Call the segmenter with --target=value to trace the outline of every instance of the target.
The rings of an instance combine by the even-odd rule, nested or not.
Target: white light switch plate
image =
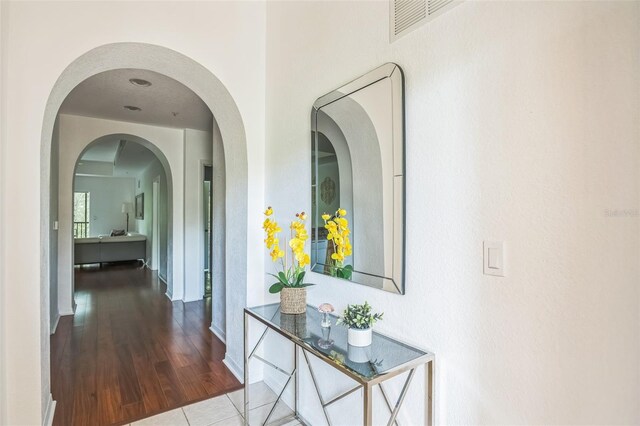
[[[504,242],[488,241],[483,241],[483,271],[485,275],[501,276],[505,277],[505,259]]]

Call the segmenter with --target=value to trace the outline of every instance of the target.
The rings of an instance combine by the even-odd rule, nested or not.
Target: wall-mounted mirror
[[[311,117],[312,143],[312,228],[311,262],[313,271],[399,294],[404,294],[404,88],[402,69],[396,64],[388,63],[320,98],[313,105]]]

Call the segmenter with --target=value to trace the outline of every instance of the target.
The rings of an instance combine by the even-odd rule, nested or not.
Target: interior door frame
[[[159,208],[160,184],[160,177],[159,175],[152,181],[152,230],[151,265],[150,270],[159,271],[160,263],[160,233]]]
[[[209,224],[209,231],[208,235],[210,248],[208,253],[209,269],[209,274],[212,275],[213,255],[213,170],[213,166],[211,161],[205,160],[200,160],[200,186],[199,196],[200,202],[198,203],[199,207],[199,217],[200,229],[199,244],[200,248],[199,265],[199,287],[204,297],[206,284],[205,279],[205,271],[204,252],[205,238],[204,236],[206,227],[205,220],[206,220],[204,210],[205,203],[203,187],[204,187],[205,175],[205,168],[210,167],[212,171],[211,175],[210,194],[209,200],[210,204],[209,206],[211,214],[211,221]]]

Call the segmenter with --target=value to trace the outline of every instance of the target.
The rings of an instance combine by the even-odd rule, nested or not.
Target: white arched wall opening
[[[183,224],[184,209],[183,184],[182,131],[178,129],[164,128],[125,122],[60,114],[59,119],[59,189],[58,270],[58,307],[60,315],[72,315],[74,311],[73,234],[71,227],[71,219],[73,199],[72,189],[77,161],[91,144],[95,141],[119,134],[125,139],[140,143],[151,150],[161,161],[167,177],[171,176],[171,195],[169,199],[168,219],[171,224],[168,234],[168,258],[172,260],[167,262],[167,293],[171,299],[181,299],[183,292],[184,239]]]
[[[48,318],[46,307],[49,303],[50,261],[50,233],[52,228],[49,184],[51,177],[52,136],[61,104],[74,87],[86,79],[96,74],[114,69],[129,68],[145,69],[171,77],[188,87],[202,99],[211,111],[218,125],[223,143],[226,187],[223,195],[225,208],[225,253],[235,253],[225,257],[225,283],[233,283],[233,290],[226,291],[226,350],[225,363],[240,378],[242,374],[243,342],[243,331],[242,310],[246,304],[248,267],[247,259],[252,253],[247,244],[248,232],[248,178],[247,143],[243,121],[236,103],[222,82],[207,69],[190,58],[170,49],[155,45],[139,43],[114,43],[95,48],[79,57],[66,68],[56,82],[48,99],[44,114],[41,138],[41,266],[41,318]],[[42,372],[41,379],[43,389],[50,389],[49,359],[50,355],[48,333],[41,336],[42,352]]]
[[[160,144],[136,135],[123,133],[106,134],[84,144],[80,141],[86,141],[84,132],[78,132],[79,129],[85,128],[86,133],[93,133],[101,130],[94,125],[89,126],[74,126],[76,139],[67,137],[64,152],[71,154],[60,157],[60,172],[65,174],[60,179],[58,221],[60,222],[58,268],[59,273],[70,273],[69,286],[65,286],[64,291],[58,287],[58,304],[60,311],[65,315],[72,314],[73,310],[68,313],[61,308],[70,309],[74,301],[75,285],[73,269],[74,261],[73,238],[73,194],[75,190],[75,174],[79,161],[87,150],[103,141],[122,140],[139,144],[150,150],[160,162],[166,178],[167,202],[167,275],[168,297],[172,294],[170,285],[181,283],[181,280],[174,280],[171,271],[175,270],[174,257],[179,256],[183,258],[183,252],[177,250],[172,251],[174,233],[181,231],[179,224],[172,219],[181,213],[176,214],[176,210],[180,210],[182,204],[179,199],[182,194],[181,187],[177,187],[172,174],[171,162],[164,153],[163,148],[171,148],[171,140],[160,139]],[[64,167],[67,158],[73,159],[76,151],[82,147],[81,152],[76,156],[71,177],[71,186],[68,185],[68,170]],[[80,121],[99,122],[106,120],[92,120],[82,117]],[[135,125],[141,132],[148,126]],[[75,118],[62,116],[61,121]],[[78,144],[69,143],[78,139]],[[120,123],[127,126],[131,123]],[[174,192],[177,196],[174,203]],[[177,245],[177,249],[183,246]],[[115,122],[106,121],[110,123],[119,123]]]

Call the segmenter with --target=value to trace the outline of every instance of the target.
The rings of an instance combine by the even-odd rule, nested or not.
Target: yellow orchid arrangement
[[[327,240],[331,241],[333,250],[331,254],[331,274],[340,278],[350,279],[353,272],[353,265],[348,265],[344,266],[344,262],[347,257],[352,255],[352,248],[350,240],[350,233],[348,220],[346,219],[347,211],[340,207],[333,216],[325,213],[321,216],[325,224],[324,228],[328,230]]]
[[[266,216],[263,226],[266,237],[264,241],[267,249],[270,250],[270,255],[273,262],[280,262],[282,269],[277,275],[271,273],[278,281],[270,286],[269,293],[279,293],[284,287],[297,288],[305,287],[313,285],[303,283],[305,272],[305,267],[310,264],[310,256],[305,251],[306,242],[309,237],[305,227],[305,222],[307,217],[306,213],[302,212],[296,214],[296,219],[290,223],[290,239],[288,243],[291,253],[290,264],[285,252],[280,247],[280,240],[278,234],[283,230],[273,218],[272,220],[273,211],[272,207],[268,207],[263,214]]]

